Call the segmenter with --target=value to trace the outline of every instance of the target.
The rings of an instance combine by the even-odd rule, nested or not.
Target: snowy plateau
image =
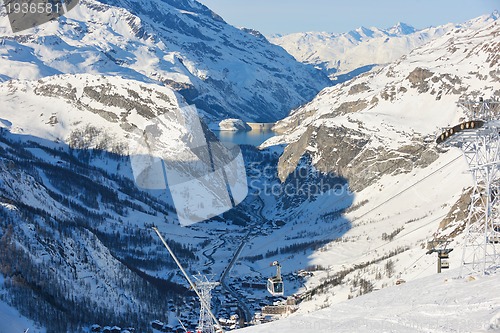
[[[294,57],[256,31],[232,27],[206,7],[193,0],[148,0],[133,2],[122,0],[83,0],[68,15],[33,29],[11,35],[6,15],[0,13],[0,333],[105,332],[170,332],[196,329],[200,302],[151,228],[156,225],[190,275],[204,274],[221,283],[213,290],[212,309],[229,330],[251,322],[261,324],[241,329],[245,332],[500,332],[500,271],[485,276],[474,272],[458,278],[472,178],[460,150],[437,146],[434,140],[443,127],[459,124],[465,113],[456,103],[461,98],[500,98],[500,22],[497,12],[458,24],[418,31],[402,23],[389,30],[371,29],[289,43],[308,49],[300,54],[280,42]],[[241,145],[249,193],[243,201],[226,212],[187,227],[181,227],[171,189],[140,189],[137,184],[131,159],[137,152],[135,145],[155,119],[153,156],[183,162],[187,170],[198,155],[185,146],[194,136],[180,116],[195,104],[208,145],[218,142],[210,130],[221,123],[228,128],[255,122],[275,123],[276,135],[258,147]],[[286,296],[294,296],[293,314],[270,323],[262,309],[280,309],[287,298],[270,296],[265,283],[276,271],[272,261],[281,262]],[[449,241],[451,270],[437,275],[435,255],[426,255],[435,240]],[[328,79],[367,66],[372,70],[340,83]],[[388,54],[359,58],[364,49],[379,49],[382,42]],[[240,320],[228,320],[238,313]]]

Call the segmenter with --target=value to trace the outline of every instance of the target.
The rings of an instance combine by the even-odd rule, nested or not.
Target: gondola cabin
[[[267,284],[267,288],[270,294],[274,296],[280,296],[284,295],[284,284],[282,280],[275,277],[271,278],[269,278]]]
[[[277,271],[276,276],[269,278],[267,282],[267,289],[270,294],[274,296],[280,296],[284,295],[284,285],[283,280],[281,274],[281,266],[278,261],[273,261],[272,266],[277,266]]]

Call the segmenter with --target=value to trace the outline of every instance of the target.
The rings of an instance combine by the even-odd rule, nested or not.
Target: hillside
[[[500,328],[500,299],[497,294],[491,294],[500,281],[498,273],[491,276],[472,276],[467,278],[457,279],[455,271],[448,274],[436,275],[371,293],[352,300],[337,304],[328,308],[305,315],[295,315],[281,321],[269,324],[257,326],[241,330],[241,332],[288,332],[292,333],[325,332],[399,332],[403,333],[428,332],[455,332],[459,331],[474,332],[498,332]]]
[[[351,227],[341,238],[322,247],[312,255],[309,264],[318,268],[300,291],[305,296],[298,312],[313,311],[361,294],[393,284],[396,278],[410,280],[435,273],[435,257],[424,255],[434,238],[454,234],[449,247],[459,249],[451,255],[451,267],[460,266],[463,223],[468,202],[467,198],[472,181],[459,149],[443,149],[435,145],[435,137],[443,127],[458,123],[464,112],[457,104],[459,98],[500,98],[500,86],[498,63],[498,52],[500,45],[499,20],[490,22],[478,19],[482,24],[456,30],[414,50],[394,63],[345,83],[324,89],[313,101],[297,109],[274,127],[282,134],[268,140],[261,146],[285,145],[284,153],[280,156],[278,171],[280,179],[286,182],[297,166],[303,166],[305,155],[311,167],[328,174],[336,174],[345,178],[354,194],[352,205],[344,215]],[[450,226],[443,220],[455,222]],[[361,279],[369,284],[360,285]]]
[[[226,286],[216,295],[221,303],[234,299],[232,288],[237,288],[242,305],[251,297],[265,297],[265,291],[241,287],[241,279],[263,283],[268,272],[258,268],[266,259],[255,263],[255,259],[238,257],[238,247],[251,241],[268,243],[272,237],[281,237],[286,234],[289,239],[260,248],[254,255],[264,256],[283,247],[289,253],[304,251],[297,259],[298,264],[306,265],[308,252],[343,233],[344,220],[337,220],[352,201],[345,189],[345,181],[336,176],[329,179],[342,199],[326,211],[318,210],[311,215],[324,223],[313,232],[304,233],[310,226],[302,217],[312,201],[318,204],[330,202],[329,192],[305,194],[298,192],[290,197],[270,190],[282,188],[277,175],[278,150],[259,151],[254,147],[242,147],[250,195],[237,206],[202,223],[183,228],[181,214],[185,209],[176,202],[172,183],[166,188],[159,178],[150,178],[143,182],[133,168],[134,158],[143,156],[136,146],[145,130],[155,138],[148,155],[163,158],[167,168],[175,163],[197,175],[202,164],[194,164],[196,151],[190,143],[201,143],[200,139],[188,124],[193,121],[179,116],[187,106],[182,97],[166,87],[114,77],[84,74],[55,76],[34,81],[10,81],[0,84],[0,100],[4,107],[0,119],[0,213],[1,271],[5,278],[2,288],[5,301],[51,332],[88,327],[92,324],[129,326],[145,330],[153,320],[169,320],[175,323],[179,317],[188,325],[197,320],[189,310],[195,301],[184,280],[151,232],[150,226],[158,225],[190,273],[212,273],[220,279],[234,256],[252,267],[252,273],[241,275],[234,270],[226,277]],[[305,186],[319,176],[311,172],[305,179],[297,176],[297,186]],[[274,222],[282,214],[288,215],[286,227],[278,228]],[[211,181],[211,187],[226,188],[226,184]],[[230,309],[221,308],[219,316],[229,315]],[[207,197],[203,196],[199,207],[207,207]],[[259,302],[251,302],[252,312],[259,308]],[[198,213],[195,207],[188,206],[190,212]],[[156,118],[156,127],[147,129]],[[202,133],[209,139],[210,132]],[[163,299],[170,300],[165,306]]]
[[[459,29],[433,41],[375,72],[368,73],[346,83],[325,89],[311,102],[293,111],[290,116],[277,123],[275,129],[283,134],[267,141],[263,146],[286,143],[288,145],[280,159],[280,179],[285,180],[290,170],[294,169],[302,155],[307,152],[312,158],[314,165],[323,172],[335,172],[349,179],[352,187],[359,190],[372,184],[382,176],[410,171],[415,166],[426,167],[438,157],[436,149],[431,143],[435,135],[442,127],[457,123],[463,113],[456,103],[464,95],[472,99],[480,97],[493,98],[500,96],[498,64],[499,36],[499,20],[486,21],[473,27]]]
[[[20,79],[33,80],[59,74],[80,74],[87,73],[118,76],[139,81],[168,86],[177,91],[190,103],[205,111],[207,119],[237,118],[256,121],[274,121],[287,115],[290,110],[311,99],[321,89],[329,84],[329,80],[321,73],[310,66],[299,63],[282,49],[270,43],[258,32],[238,29],[227,24],[216,14],[196,1],[180,0],[146,0],[138,2],[82,0],[77,7],[59,19],[15,35],[11,33],[5,12],[0,14],[0,80]]]
[[[169,89],[114,77],[82,75],[53,77],[33,82],[10,81],[0,85],[0,98],[4,107],[0,119],[0,200],[1,244],[0,263],[3,299],[50,332],[76,330],[83,322],[87,325],[97,322],[128,324],[137,327],[146,327],[148,319],[141,318],[146,312],[159,317],[164,311],[161,299],[165,297],[174,299],[176,294],[187,291],[184,287],[165,280],[157,280],[146,271],[167,271],[173,266],[171,259],[163,255],[160,245],[155,243],[145,225],[172,223],[174,210],[168,197],[139,191],[135,183],[129,157],[128,137],[137,135],[133,129],[143,128],[150,117],[171,113],[181,107],[174,92]],[[188,261],[197,259],[188,244],[174,243],[181,258]],[[179,124],[164,122],[164,131],[174,133]],[[167,135],[158,142],[172,141]],[[139,100],[137,92],[142,92]]]

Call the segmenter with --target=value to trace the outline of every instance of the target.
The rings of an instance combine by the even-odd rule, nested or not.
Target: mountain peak
[[[388,29],[388,32],[392,34],[399,35],[408,35],[413,33],[417,31],[413,26],[407,24],[402,22],[398,22],[396,25]]]
[[[489,18],[492,18],[490,19],[496,20],[500,18],[500,12],[498,10],[494,10],[489,16]]]
[[[374,31],[366,27],[362,26],[354,30],[349,31],[347,34],[354,38],[356,41],[360,42],[364,39],[368,38],[372,38],[374,35]]]
[[[25,40],[6,40],[7,45],[21,52],[10,52],[4,48],[0,52],[0,81],[19,79],[36,80],[50,75],[59,74],[99,73],[105,75],[117,75],[141,81],[166,85],[182,94],[188,103],[197,105],[211,119],[217,122],[229,116],[248,121],[273,121],[285,117],[291,109],[306,102],[330,82],[327,76],[312,67],[298,62],[281,48],[271,44],[257,31],[239,29],[226,23],[208,8],[194,0],[88,0],[80,3],[79,9],[63,19],[54,21],[33,31],[33,36]],[[28,63],[35,68],[26,76],[22,76]],[[64,59],[59,52],[57,45],[65,45]],[[156,59],[144,64],[141,59]],[[44,52],[36,52],[41,46]],[[226,89],[223,97],[219,92]],[[3,34],[0,27],[0,39]],[[86,61],[90,58],[98,61]]]

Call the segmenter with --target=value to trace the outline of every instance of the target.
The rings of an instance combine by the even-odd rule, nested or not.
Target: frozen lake
[[[250,131],[239,131],[235,132],[231,131],[213,131],[222,142],[228,142],[239,145],[249,145],[258,146],[268,139],[276,135],[276,133],[271,130],[269,126],[263,126],[261,129],[257,126],[252,126],[253,129]]]

